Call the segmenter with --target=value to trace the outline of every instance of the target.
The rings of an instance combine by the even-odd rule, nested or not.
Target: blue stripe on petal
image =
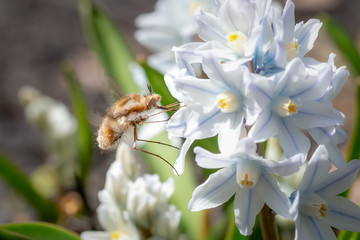
[[[316,222],[313,217],[309,217],[309,219],[313,226],[315,231],[316,231],[318,238],[319,236],[318,240],[327,240],[327,239],[323,237],[327,237],[322,235],[321,226],[318,226]]]
[[[210,91],[207,89],[198,87],[191,84],[183,83],[184,82],[180,82],[175,85],[177,85],[179,89],[184,87],[187,88],[185,87],[192,89],[193,89],[207,93],[213,94],[216,95],[218,94],[218,92]]]
[[[326,184],[326,185],[323,186],[319,189],[314,192],[317,193],[318,193],[322,191],[326,191],[326,188],[333,187],[331,186],[341,181],[345,178],[346,178],[354,172],[355,172],[359,171],[359,167],[358,169],[357,167],[353,169],[349,172],[346,172],[346,174],[343,174],[341,177],[334,179]]]
[[[267,178],[272,175],[268,174],[262,174],[262,175],[264,179],[268,184],[268,186],[270,186],[272,190],[275,194],[277,196],[278,200],[280,200],[284,206],[288,205],[288,201],[287,203],[282,196],[278,194],[282,191],[279,192],[279,188],[275,189],[275,187],[272,183],[271,185],[271,180]]]
[[[291,133],[291,132],[288,127],[283,118],[280,118],[281,123],[283,124],[284,128],[287,131],[285,131],[288,135],[290,138],[292,142],[294,147],[295,147],[297,153],[301,152],[300,151],[300,149],[296,141],[294,136]]]
[[[199,122],[197,126],[192,129],[193,130],[189,132],[184,135],[185,138],[190,137],[190,135],[194,133],[196,131],[202,126],[210,120],[216,116],[221,113],[221,110],[219,110],[215,112],[214,113],[203,120],[204,121]]]
[[[202,198],[206,198],[213,194],[215,192],[219,189],[223,187],[223,186],[227,184],[235,177],[236,171],[232,171],[234,172],[223,182],[216,187],[212,189],[213,190],[209,192]]]

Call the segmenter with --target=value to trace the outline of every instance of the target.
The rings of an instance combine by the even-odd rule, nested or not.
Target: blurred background
[[[91,51],[84,36],[78,11],[77,1],[73,0],[0,0],[0,151],[4,154],[23,170],[27,175],[31,175],[49,157],[46,151],[43,134],[25,120],[23,105],[19,103],[18,92],[22,86],[27,85],[37,88],[44,94],[64,103],[69,106],[70,102],[68,87],[61,72],[61,65],[65,62],[71,62],[79,78],[87,98],[90,111],[97,112],[104,111],[110,103],[104,83],[104,71]],[[297,22],[302,20],[306,21],[310,18],[320,18],[322,14],[328,14],[348,31],[360,45],[360,15],[358,11],[360,7],[360,0],[294,0],[296,7],[296,14]],[[113,19],[124,35],[133,51],[138,54],[148,54],[149,52],[134,40],[134,19],[141,13],[153,11],[155,0],[103,0],[97,2]],[[37,219],[35,212],[0,178],[0,224],[20,221]],[[114,152],[102,153],[95,147],[95,161],[90,174],[89,185],[90,207],[94,209],[97,205],[97,192],[103,188],[106,170],[114,157]],[[350,78],[335,102],[335,107],[346,115],[345,131],[350,135],[352,131],[355,107],[355,79]],[[327,61],[329,54],[334,51],[337,55],[336,62],[337,67],[348,64],[322,28],[313,50],[308,55],[320,61]],[[346,154],[347,144],[341,147]]]

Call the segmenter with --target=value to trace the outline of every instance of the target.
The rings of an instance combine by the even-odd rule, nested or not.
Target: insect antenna
[[[157,154],[144,150],[140,149],[136,147],[136,141],[141,141],[153,143],[159,143],[163,145],[174,147],[174,146],[169,145],[164,143],[153,141],[138,139],[137,136],[137,128],[135,124],[134,127],[134,136],[133,149],[155,156],[159,158],[165,162],[173,169],[177,176],[179,176],[178,172],[177,171],[171,163],[164,158]]]

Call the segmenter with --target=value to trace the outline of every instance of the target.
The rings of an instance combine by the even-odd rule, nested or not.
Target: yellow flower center
[[[246,35],[239,31],[234,31],[236,32],[231,32],[226,35],[225,37],[227,40],[228,46],[233,50],[240,55],[244,55],[244,47],[248,39],[248,38]]]
[[[287,60],[289,61],[293,59],[298,54],[299,50],[298,48],[299,46],[296,38],[293,39],[286,43],[287,55]]]
[[[277,105],[277,111],[281,117],[285,117],[290,116],[297,113],[298,112],[299,104],[298,104],[290,99],[289,98],[285,98],[280,100]]]
[[[254,184],[254,182],[250,180],[248,180],[248,174],[246,173],[243,180],[240,181],[242,187],[251,188]]]
[[[233,112],[238,110],[240,105],[239,102],[239,100],[236,94],[231,91],[228,91],[217,95],[216,99],[217,99],[215,104],[222,112],[226,113]]]
[[[118,240],[122,237],[127,235],[126,234],[120,231],[115,231],[111,232],[111,240]]]
[[[191,14],[194,14],[196,10],[196,9],[201,6],[203,5],[199,2],[193,2],[195,3],[191,3],[190,6],[190,10]]]

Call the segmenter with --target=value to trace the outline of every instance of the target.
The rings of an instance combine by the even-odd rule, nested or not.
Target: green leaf
[[[63,228],[56,225],[46,223],[34,222],[30,222],[28,223],[21,223],[6,225],[0,225],[0,239],[5,240],[48,240],[52,239],[71,240],[80,240],[79,236]]]
[[[64,64],[63,69],[63,73],[67,80],[70,90],[73,108],[73,111],[77,119],[78,128],[77,132],[78,142],[78,163],[77,176],[79,181],[83,188],[85,184],[90,168],[92,164],[93,148],[93,136],[91,127],[88,120],[87,113],[87,109],[88,109],[85,97],[79,82],[75,73],[71,66],[67,64]]]
[[[154,92],[161,95],[162,97],[162,104],[165,105],[171,104],[177,102],[178,100],[173,97],[167,87],[164,80],[164,75],[163,75],[156,70],[151,67],[146,63],[144,62],[140,62],[140,64],[143,68],[149,81],[152,88],[153,88]]]
[[[348,160],[349,161],[353,159],[359,159],[360,157],[360,147],[359,149],[360,143],[360,85],[357,85],[357,90],[356,94],[357,98],[356,105],[357,109],[356,110],[356,117],[354,123],[354,129],[352,133],[352,137],[349,152],[347,161]]]
[[[8,183],[8,184],[12,186],[14,190],[24,198],[28,203],[32,205],[39,215],[42,220],[50,222],[55,222],[58,217],[58,213],[53,203],[46,199],[37,192],[32,185],[24,173],[16,166],[9,160],[4,156],[0,154],[0,174]]]
[[[360,55],[358,51],[355,43],[352,36],[342,27],[334,21],[328,16],[321,17],[324,24],[324,27],[327,31],[329,35],[337,46],[347,58],[355,71],[359,76],[360,74]]]
[[[339,234],[338,239],[339,240],[360,240],[360,233],[358,232],[351,232],[347,231],[343,231]]]
[[[102,65],[112,79],[113,78],[118,83],[123,93],[128,94],[134,92],[138,92],[138,88],[133,79],[132,73],[129,68],[129,64],[135,61],[135,59],[128,45],[114,24],[105,13],[90,0],[78,0],[78,3],[85,33],[86,34],[91,47],[97,55]]]

